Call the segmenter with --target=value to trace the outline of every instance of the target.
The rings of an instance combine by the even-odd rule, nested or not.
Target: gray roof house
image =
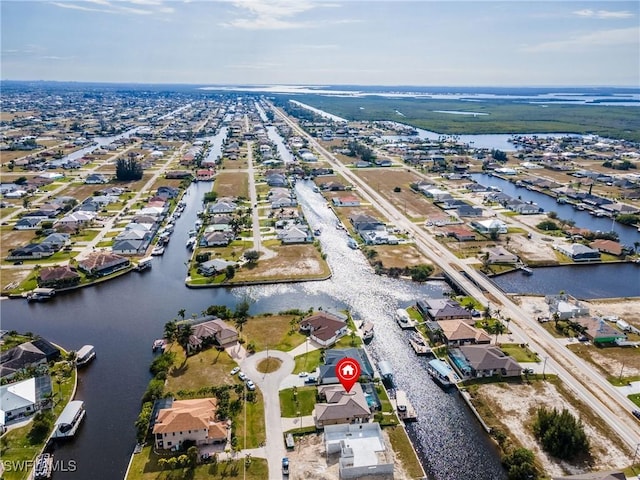
[[[457,349],[466,360],[467,365],[462,373],[466,376],[477,377],[489,377],[494,375],[509,376],[519,376],[522,371],[521,366],[511,357],[503,353],[498,347],[491,345],[470,345],[466,346],[461,346]],[[455,354],[453,351],[450,355]],[[458,363],[452,362],[457,365]]]

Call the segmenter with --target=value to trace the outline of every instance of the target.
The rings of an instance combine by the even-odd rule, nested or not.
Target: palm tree
[[[189,324],[184,324],[179,326],[177,337],[179,343],[185,351],[186,354],[188,354],[189,339],[193,334],[193,327]]]
[[[176,340],[176,339],[178,328],[176,323],[175,320],[173,320],[166,323],[165,322],[164,329],[164,336],[168,341],[172,342]]]
[[[183,321],[185,318],[186,309],[185,308],[181,308],[178,312],[178,316],[180,316]]]

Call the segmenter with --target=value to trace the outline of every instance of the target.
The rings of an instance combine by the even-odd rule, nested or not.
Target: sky
[[[1,0],[0,5],[1,48],[0,77],[5,80],[39,80],[230,85],[340,85],[497,86],[640,86],[640,1],[480,1],[437,1],[236,0],[215,1],[201,0],[100,0],[66,1]]]

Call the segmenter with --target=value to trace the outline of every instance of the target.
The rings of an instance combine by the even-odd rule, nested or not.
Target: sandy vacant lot
[[[328,458],[326,457],[324,444],[322,435],[313,434],[297,438],[295,451],[287,452],[287,455],[290,461],[290,479],[293,480],[339,480],[338,463],[339,459],[337,455],[333,455]],[[392,450],[388,450],[394,459],[394,473],[393,477],[381,476],[376,476],[375,480],[411,480],[394,454]],[[387,446],[391,445],[390,444],[387,434],[383,431]]]
[[[531,425],[537,409],[543,406],[548,408],[567,409],[576,417],[581,417],[578,411],[551,383],[537,382],[530,385],[519,385],[512,387],[499,384],[489,384],[480,386],[477,395],[489,404],[494,405],[493,411],[510,433],[511,438],[517,438],[524,447],[533,451],[541,463],[547,475],[554,476],[583,473],[590,471],[589,464],[575,465],[551,457],[543,451],[532,433]],[[591,443],[591,451],[594,465],[598,465],[598,470],[604,470],[625,468],[630,462],[629,452],[624,451],[612,442],[608,440],[605,434],[583,419],[585,431]]]

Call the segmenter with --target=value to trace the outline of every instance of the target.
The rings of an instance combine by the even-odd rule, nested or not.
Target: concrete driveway
[[[282,479],[281,468],[282,457],[286,456],[283,433],[279,395],[280,385],[293,371],[295,363],[292,357],[287,353],[275,350],[269,350],[256,353],[241,360],[240,365],[243,371],[256,385],[262,392],[264,401],[266,436],[266,444],[264,448],[264,453],[268,463],[269,479]],[[280,368],[275,372],[266,374],[258,372],[256,366],[262,360],[267,358],[267,353],[269,358],[276,358],[282,361]],[[243,432],[238,432],[240,438]]]

